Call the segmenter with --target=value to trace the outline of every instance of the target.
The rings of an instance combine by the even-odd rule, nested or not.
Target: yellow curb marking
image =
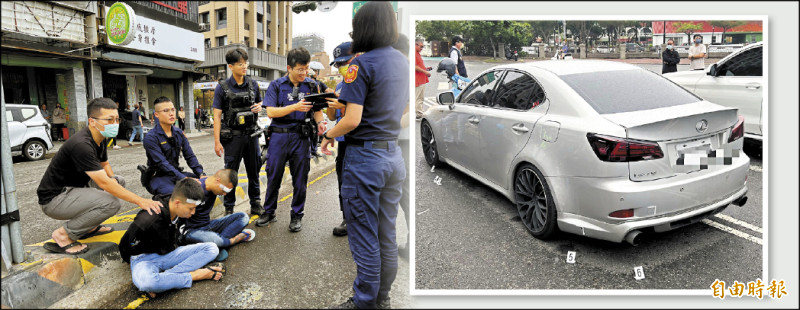
[[[132,222],[136,215],[137,214],[128,214],[130,215],[125,215],[113,216],[102,223],[103,224],[113,224],[127,222]]]
[[[82,258],[79,258],[83,271],[83,273],[84,275],[88,273],[91,269],[95,267],[95,265],[88,261]]]
[[[310,181],[307,185],[307,187],[311,185],[335,171],[335,168],[325,173],[314,180]],[[279,203],[284,201],[288,199],[293,196],[293,193],[284,197],[278,201]],[[251,223],[259,217],[256,215],[251,215],[249,223]]]
[[[43,259],[38,260],[33,262],[27,263],[20,263],[20,265],[27,267],[33,265],[43,262]]]
[[[118,231],[116,230],[109,233],[103,235],[95,236],[90,238],[78,240],[82,243],[108,242],[112,242],[118,244],[125,232],[124,230]],[[38,243],[27,245],[28,246],[43,246],[44,243],[49,242],[55,242],[51,239],[46,241]]]
[[[146,295],[148,294],[144,294],[136,300],[128,304],[124,309],[135,309],[139,306],[145,301],[149,300],[150,298]]]

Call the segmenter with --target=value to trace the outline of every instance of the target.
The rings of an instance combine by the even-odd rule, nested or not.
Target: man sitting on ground
[[[173,125],[175,121],[176,110],[170,98],[161,96],[154,101],[154,112],[158,121],[156,126],[146,134],[143,144],[146,152],[148,166],[155,168],[156,172],[150,181],[148,190],[155,195],[163,194],[170,195],[176,181],[186,178],[195,178],[204,175],[203,167],[198,161],[183,131]],[[179,166],[179,158],[181,154],[194,173],[182,172]]]
[[[162,203],[140,197],[124,188],[125,180],[120,176],[115,175],[108,161],[107,144],[103,143],[104,139],[116,136],[119,128],[119,115],[115,104],[110,98],[94,98],[87,106],[88,122],[86,127],[75,134],[62,146],[50,163],[41,180],[37,190],[38,200],[43,212],[49,217],[68,221],[52,233],[53,242],[45,243],[43,247],[51,252],[71,254],[81,254],[87,252],[89,247],[77,241],[92,236],[111,232],[114,228],[100,225],[104,221],[117,213],[122,205],[119,199],[133,203],[150,213],[159,211]]]
[[[218,197],[226,194],[236,188],[238,181],[237,171],[230,169],[223,169],[218,171],[212,177],[203,177],[199,180],[204,192],[203,202],[198,206],[195,214],[186,220],[185,243],[191,243],[212,242],[220,248],[217,261],[225,260],[228,254],[226,249],[242,241],[252,241],[256,233],[250,229],[243,229],[249,224],[249,216],[243,212],[234,213],[214,220],[210,220],[210,213]]]
[[[140,211],[119,242],[119,249],[122,259],[131,264],[132,280],[137,288],[153,297],[158,293],[177,288],[190,288],[194,281],[209,279],[220,280],[225,271],[223,263],[208,265],[218,254],[218,246],[209,242],[182,246],[178,246],[179,231],[176,224],[180,218],[190,218],[203,198],[203,188],[196,180],[185,179],[177,182],[168,203],[168,207],[161,207],[161,213],[155,215]]]

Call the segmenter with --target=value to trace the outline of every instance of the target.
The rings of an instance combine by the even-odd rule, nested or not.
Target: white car
[[[705,100],[724,106],[737,108],[740,115],[744,116],[745,122],[745,138],[762,141],[763,72],[762,68],[763,62],[763,43],[759,42],[744,47],[720,60],[703,71],[688,71],[669,73],[662,75]]]
[[[42,115],[40,108],[34,105],[22,104],[5,104],[6,113],[5,120],[7,119],[9,139],[12,155],[23,155],[29,160],[38,160],[43,159],[47,152],[53,148],[53,144],[50,135],[50,130],[51,126]]]
[[[641,232],[663,232],[694,223],[721,211],[731,204],[741,206],[747,201],[746,177],[749,169],[749,158],[742,152],[744,124],[734,108],[725,107],[703,100],[657,74],[633,65],[608,61],[575,60],[571,61],[545,61],[494,67],[477,76],[458,97],[447,91],[439,95],[439,105],[430,108],[422,115],[420,134],[424,158],[429,165],[448,164],[496,190],[513,202],[526,229],[537,238],[548,239],[557,230],[604,240],[638,244]]]

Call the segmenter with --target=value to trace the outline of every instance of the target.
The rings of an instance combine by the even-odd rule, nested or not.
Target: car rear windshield
[[[560,77],[591,105],[594,110],[601,114],[608,114],[655,109],[697,102],[702,100],[665,78],[647,70],[632,70],[609,71],[564,75]]]

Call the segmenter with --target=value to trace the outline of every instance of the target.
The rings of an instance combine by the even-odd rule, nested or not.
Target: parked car
[[[35,105],[19,104],[5,104],[6,114],[5,118],[8,125],[9,143],[11,147],[12,156],[19,155],[23,155],[29,160],[38,160],[43,159],[47,152],[53,148],[53,145],[50,134],[51,126],[43,116],[39,108]]]
[[[738,109],[740,115],[744,116],[745,121],[745,137],[749,140],[761,142],[762,138],[763,76],[763,42],[746,46],[727,56],[718,62],[710,66],[704,71],[687,71],[664,74],[664,76],[700,97],[717,104]]]
[[[626,43],[626,52],[644,52],[645,50],[646,49],[642,46],[636,43]]]
[[[571,61],[546,61],[493,67],[477,76],[457,98],[449,91],[438,95],[439,104],[424,112],[420,132],[425,161],[430,165],[448,164],[498,191],[514,203],[525,227],[534,237],[549,239],[557,230],[615,242],[638,243],[642,232],[663,232],[696,222],[721,211],[730,204],[743,205],[746,201],[749,158],[742,152],[743,120],[737,116],[736,110],[705,101],[657,74],[633,65],[608,61],[575,60]]]

